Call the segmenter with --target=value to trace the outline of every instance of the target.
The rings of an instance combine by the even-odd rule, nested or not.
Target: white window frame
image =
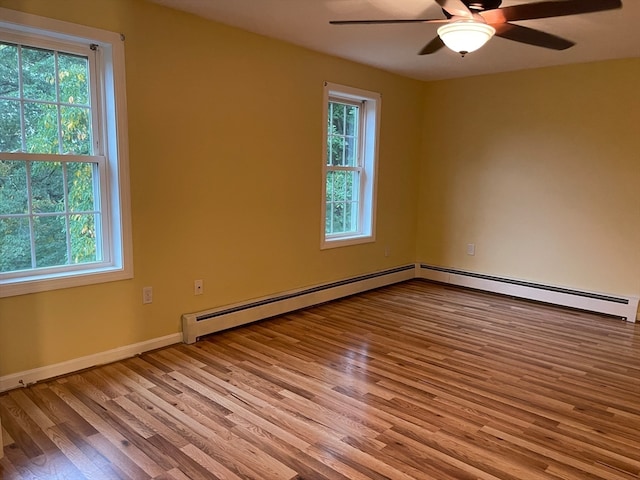
[[[325,249],[372,242],[375,240],[376,198],[379,132],[380,128],[381,97],[379,93],[333,83],[325,82],[323,98],[323,140],[322,173],[321,228],[321,249]],[[331,101],[342,101],[346,103],[357,103],[361,109],[359,129],[359,164],[355,167],[331,167],[327,166],[328,124],[328,108]],[[326,226],[326,184],[328,172],[335,170],[351,170],[360,172],[358,225],[355,232],[336,234],[326,234]]]
[[[124,51],[123,37],[116,33],[6,9],[0,8],[0,38],[9,42],[17,37],[19,43],[50,49],[72,52],[95,44],[95,71],[97,77],[91,88],[93,114],[96,118],[97,131],[93,131],[94,144],[99,144],[97,155],[88,157],[65,155],[60,157],[60,161],[97,161],[100,175],[100,201],[102,214],[105,218],[103,236],[103,255],[101,261],[85,264],[64,266],[43,270],[38,269],[0,274],[0,298],[38,292],[133,278],[133,270],[128,158],[128,147]],[[0,159],[43,159],[41,155],[0,153]]]

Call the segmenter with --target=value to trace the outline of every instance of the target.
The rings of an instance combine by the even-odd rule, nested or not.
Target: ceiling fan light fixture
[[[438,28],[437,33],[445,45],[450,49],[463,55],[479,49],[495,34],[495,30],[491,25],[473,20],[460,20],[446,24]]]

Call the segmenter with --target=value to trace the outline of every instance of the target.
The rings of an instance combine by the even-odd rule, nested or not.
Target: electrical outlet
[[[389,257],[390,255],[390,248],[387,244],[387,246],[385,246],[384,255],[385,257]]]
[[[475,244],[471,243],[469,244],[467,244],[467,255],[474,256],[475,254]]]
[[[144,287],[143,290],[143,304],[151,304],[153,300],[153,292],[152,287]]]
[[[195,280],[194,283],[194,295],[202,295],[203,293],[203,281],[201,280]]]

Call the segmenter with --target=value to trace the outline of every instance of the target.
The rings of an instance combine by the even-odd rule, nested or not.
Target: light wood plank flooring
[[[640,479],[640,326],[615,319],[414,280],[211,336],[191,346],[179,345],[0,395],[0,414],[7,439],[0,467],[1,479],[260,479],[514,479]]]

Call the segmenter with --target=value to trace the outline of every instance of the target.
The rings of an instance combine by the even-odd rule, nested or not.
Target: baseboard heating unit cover
[[[637,313],[639,298],[630,296],[621,296],[581,291],[562,287],[552,286],[452,269],[444,268],[420,263],[416,273],[417,277],[444,283],[472,288],[547,303],[601,313],[624,318],[630,322],[635,322]]]
[[[416,264],[412,264],[329,283],[277,294],[273,296],[256,299],[246,302],[194,313],[182,315],[183,341],[188,344],[193,343],[201,336],[290,312],[347,296],[384,286],[415,278],[416,274]]]

